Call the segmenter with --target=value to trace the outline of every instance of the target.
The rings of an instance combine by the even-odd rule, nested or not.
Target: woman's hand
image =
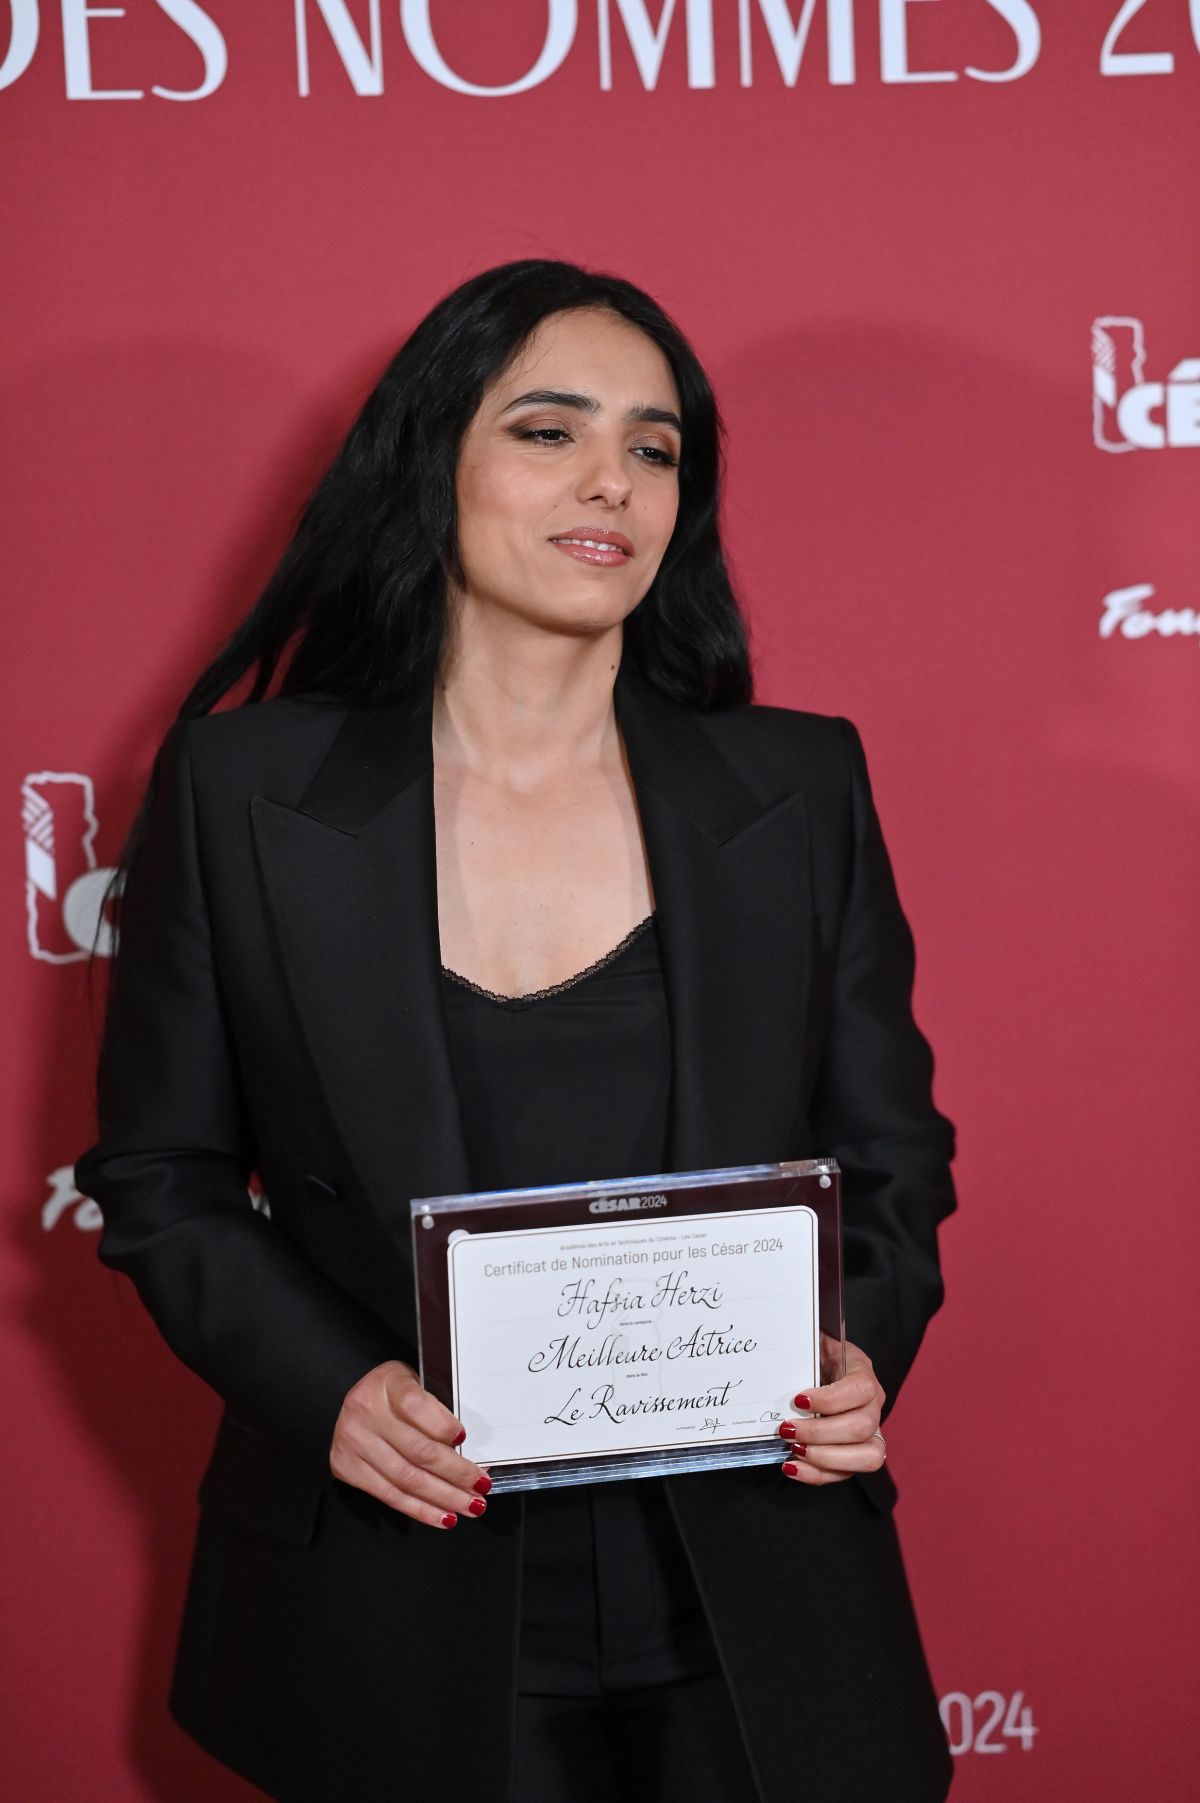
[[[875,1376],[871,1360],[860,1348],[846,1341],[846,1376],[812,1388],[795,1399],[796,1408],[814,1410],[816,1419],[790,1418],[780,1423],[779,1434],[789,1442],[789,1457],[782,1467],[784,1475],[795,1482],[817,1486],[841,1481],[857,1472],[879,1469],[886,1457],[886,1447],[878,1428],[885,1395]]]
[[[344,1397],[329,1450],[332,1474],[417,1521],[444,1529],[455,1527],[459,1514],[477,1518],[484,1513],[491,1480],[483,1470],[452,1449],[465,1440],[465,1431],[450,1411],[420,1384],[417,1374],[405,1363],[393,1359],[368,1371]]]

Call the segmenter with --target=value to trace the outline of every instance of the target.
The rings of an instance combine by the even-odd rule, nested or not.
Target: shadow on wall
[[[1155,680],[1170,694],[1182,646],[1100,643],[1096,627],[1105,590],[1156,572],[1129,569],[1135,519],[1174,472],[1099,454],[1091,447],[1086,360],[1070,392],[974,347],[857,328],[815,326],[712,367],[730,430],[727,518],[733,567],[754,622],[761,699],[849,714],[861,727],[921,961],[920,1016],[938,1051],[940,1100],[960,1126],[966,1207],[947,1235],[950,1298],[905,1403],[906,1530],[935,1671],[948,1678],[998,1599],[993,1576],[1012,1500],[1001,1470],[1006,1379],[1015,1361],[1039,1357],[1037,1305],[1016,1326],[995,1316],[1014,1212],[992,1169],[1019,1119],[1030,1156],[1053,1155],[1066,1131],[1079,1148],[1046,1249],[1063,1256],[1112,1177],[1111,1070],[1129,1067],[1129,1018],[1175,951],[1181,973],[1196,966],[1181,916],[1165,919],[1155,945],[1130,949],[1121,910],[1193,888],[1179,864],[1190,830],[1186,796],[1158,754],[1131,764],[1128,743],[1145,743]],[[108,857],[138,797],[152,749],[185,688],[265,580],[305,491],[348,425],[356,403],[297,405],[290,373],[202,343],[100,350],[73,370],[35,371],[6,401],[37,422],[66,378],[78,412],[71,456],[98,473],[84,519],[32,521],[47,549],[46,594],[99,566],[106,595],[130,594],[130,613],[101,623],[118,643],[102,704],[114,738],[99,803]],[[30,1276],[23,1318],[53,1364],[81,1440],[105,1463],[144,1526],[143,1634],[127,1687],[127,1753],[160,1803],[215,1803],[259,1794],[213,1765],[169,1723],[164,1705],[194,1522],[194,1492],[218,1413],[215,1402],[162,1346],[130,1287],[95,1264],[94,1243],[63,1222],[49,1239],[23,1209],[17,1238]],[[55,985],[41,1046],[38,1170],[71,1161],[90,1142],[92,1031],[84,1030],[82,967]],[[180,627],[168,670],[139,671],[129,632],[145,607],[147,556]],[[1086,1341],[1100,1271],[1054,1269],[1046,1275],[1064,1342]],[[1027,1428],[1055,1439],[1026,1450],[1054,1470],[1089,1454],[1087,1421],[1073,1442],[1060,1422]],[[948,1521],[974,1521],[951,1588],[941,1592]],[[1056,1596],[1074,1566],[1046,1544],[1046,1571],[1032,1570]],[[342,387],[358,399],[385,361],[386,347]],[[963,1455],[948,1474],[937,1455],[948,1424]],[[1042,993],[1056,1000],[1030,1036],[1029,998]],[[1134,1317],[1145,1303],[1137,1273],[1122,1286]],[[1078,1088],[1065,1098],[1057,1074],[1073,1070]]]

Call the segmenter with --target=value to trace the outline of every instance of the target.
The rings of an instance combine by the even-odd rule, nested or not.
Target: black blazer
[[[171,1347],[227,1404],[200,1493],[201,1519],[171,1699],[176,1718],[217,1756],[290,1803],[458,1797],[466,1726],[471,1786],[507,1796],[523,1503],[514,1495],[451,1535],[417,1526],[330,1475],[327,1452],[343,1395],[369,1368],[393,1356],[417,1363],[407,1200],[470,1187],[440,998],[429,683],[409,705],[364,710],[317,696],[275,698],[172,728],[147,840],[126,892],[122,951],[99,1061],[97,1141],[76,1162],[76,1182],[103,1210],[100,1258],[130,1275]],[[669,1162],[678,1169],[833,1154],[843,1166],[847,1334],[870,1353],[891,1405],[941,1295],[935,1228],[952,1208],[952,1127],[931,1102],[931,1054],[910,1013],[913,954],[871,797],[860,741],[848,721],[758,705],[706,714],[667,700],[625,655],[614,690],[652,872],[673,1040]],[[707,1607],[766,1803],[876,1803],[931,1803],[945,1796],[951,1768],[900,1562],[887,1469],[843,1484],[799,1489],[771,1467],[673,1478],[665,1485]],[[247,1176],[259,1172],[270,1215],[248,1205]]]

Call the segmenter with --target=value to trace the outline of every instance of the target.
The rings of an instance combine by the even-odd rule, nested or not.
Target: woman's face
[[[637,327],[603,309],[559,313],[544,320],[508,371],[491,383],[462,441],[457,476],[458,535],[466,586],[459,599],[464,607],[493,608],[542,628],[576,634],[600,632],[625,619],[645,594],[668,547],[678,510],[681,405],[670,366],[662,352]],[[602,550],[563,542],[588,537],[602,541]]]

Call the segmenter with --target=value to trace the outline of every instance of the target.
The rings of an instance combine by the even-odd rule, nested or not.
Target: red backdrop
[[[472,272],[519,255],[560,255],[629,275],[676,313],[711,371],[731,431],[726,535],[753,629],[761,699],[850,715],[861,727],[919,956],[917,1009],[938,1053],[938,1101],[959,1124],[961,1209],[943,1235],[949,1294],[891,1426],[899,1520],[958,1766],[961,1800],[1182,1798],[1196,1773],[1191,1531],[1197,971],[1200,395],[1199,0],[611,0],[347,0],[134,0],[102,11],[75,0],[0,0],[6,249],[0,363],[5,469],[7,875],[0,888],[8,1013],[5,1292],[5,1790],[23,1802],[213,1803],[251,1796],[173,1728],[163,1705],[201,1470],[217,1403],[160,1345],[132,1290],[96,1263],[95,1208],[70,1190],[71,1163],[91,1138],[93,1046],[80,949],[158,740],[191,676],[253,599],[302,496],[393,348],[437,297]]]

